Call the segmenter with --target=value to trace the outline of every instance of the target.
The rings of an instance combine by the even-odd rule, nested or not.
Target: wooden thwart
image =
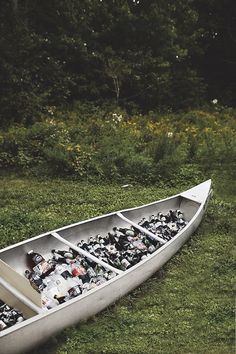
[[[41,300],[41,296],[38,292],[34,290],[27,279],[18,273],[12,268],[7,264],[4,261],[0,260],[0,274],[1,278],[18,291],[24,296],[37,306],[37,308],[41,308],[42,306]]]

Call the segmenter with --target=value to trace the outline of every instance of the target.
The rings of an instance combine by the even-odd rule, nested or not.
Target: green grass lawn
[[[233,227],[236,203],[233,197],[233,180],[213,179],[214,195],[210,202],[204,219],[198,230],[184,247],[157,273],[133,292],[87,322],[67,329],[34,353],[60,354],[83,353],[90,354],[107,353],[130,353],[197,354],[204,353],[224,354],[233,353],[234,339],[233,286]],[[118,185],[95,185],[72,181],[38,179],[12,176],[1,176],[0,181],[0,238],[1,248],[61,226],[108,212],[143,204],[166,197],[191,187],[190,182],[184,186],[177,185],[176,188],[168,188],[157,184],[150,187],[135,185],[125,190]]]

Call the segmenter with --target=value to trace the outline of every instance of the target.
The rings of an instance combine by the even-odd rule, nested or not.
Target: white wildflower
[[[123,116],[121,115],[123,114],[118,115],[120,114],[114,113],[112,115],[113,119],[112,120],[117,123],[122,121]]]

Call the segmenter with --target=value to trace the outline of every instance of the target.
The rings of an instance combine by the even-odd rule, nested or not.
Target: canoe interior
[[[47,259],[52,258],[51,249],[68,249],[68,246],[50,234],[49,234],[33,239],[9,249],[4,250],[0,252],[0,259],[8,265],[20,275],[24,277],[24,272],[27,268],[26,257],[26,253],[32,249],[40,253]],[[76,225],[69,226],[57,231],[57,233],[68,241],[75,245],[81,240],[88,240],[91,236],[95,237],[98,233],[104,236],[109,232],[111,232],[114,226],[119,227],[129,228],[130,224],[122,219],[115,213],[109,215],[82,222]],[[149,218],[150,215],[155,214],[159,211],[166,213],[170,210],[180,209],[184,214],[185,220],[190,221],[197,211],[200,205],[201,204],[179,196],[155,203],[122,212],[125,217],[133,222],[137,223],[144,217]]]
[[[18,298],[8,290],[2,285],[0,283],[0,299],[2,300],[10,306],[18,310],[23,313],[24,318],[27,319],[31,318],[36,315],[38,314],[35,312],[29,307],[25,304]]]
[[[13,248],[4,251],[4,249],[0,254],[0,259],[10,266],[10,267],[23,276],[26,269],[28,269],[26,261],[26,253],[31,250],[33,250],[43,255],[47,259],[52,257],[51,250],[54,249],[67,249],[69,248],[50,234],[49,234],[42,237],[34,239],[22,244],[18,245]]]
[[[113,227],[115,226],[117,227],[130,228],[130,224],[122,219],[114,213],[114,214],[99,218],[89,221],[84,222],[66,229],[57,232],[59,235],[66,239],[73,244],[77,244],[81,240],[88,240],[90,236],[95,236],[99,234],[104,236],[111,232]]]
[[[4,250],[0,251],[0,275],[19,291],[29,298],[35,304],[41,307],[41,297],[31,286],[28,281],[24,276],[24,273],[27,268],[26,257],[26,253],[32,249],[41,254],[47,259],[52,257],[51,249],[56,249],[67,250],[68,246],[49,233],[48,234],[40,236]],[[61,229],[57,231],[58,234],[73,245],[77,245],[80,240],[87,240],[92,236],[99,234],[104,236],[111,232],[114,226],[118,227],[129,228],[130,224],[115,213],[99,217],[70,226]],[[200,207],[200,203],[198,203],[183,197],[178,196],[160,202],[156,202],[148,205],[124,211],[121,213],[128,219],[137,223],[144,217],[149,218],[149,216],[158,212],[166,213],[170,210],[180,209],[184,214],[185,220],[190,221]]]

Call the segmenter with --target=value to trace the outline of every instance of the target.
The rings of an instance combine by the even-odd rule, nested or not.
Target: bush
[[[202,178],[202,169],[208,170],[220,165],[234,163],[236,154],[234,112],[232,111],[210,113],[201,111],[193,111],[183,114],[172,114],[162,115],[152,112],[147,116],[137,115],[130,117],[122,110],[109,111],[96,109],[92,110],[90,119],[86,107],[67,113],[52,111],[52,116],[27,128],[23,126],[14,126],[5,131],[0,133],[0,167],[6,169],[13,168],[22,172],[66,176],[82,179],[129,181],[145,183],[154,183],[162,179],[170,183],[175,180],[182,181],[191,179],[198,181]]]

